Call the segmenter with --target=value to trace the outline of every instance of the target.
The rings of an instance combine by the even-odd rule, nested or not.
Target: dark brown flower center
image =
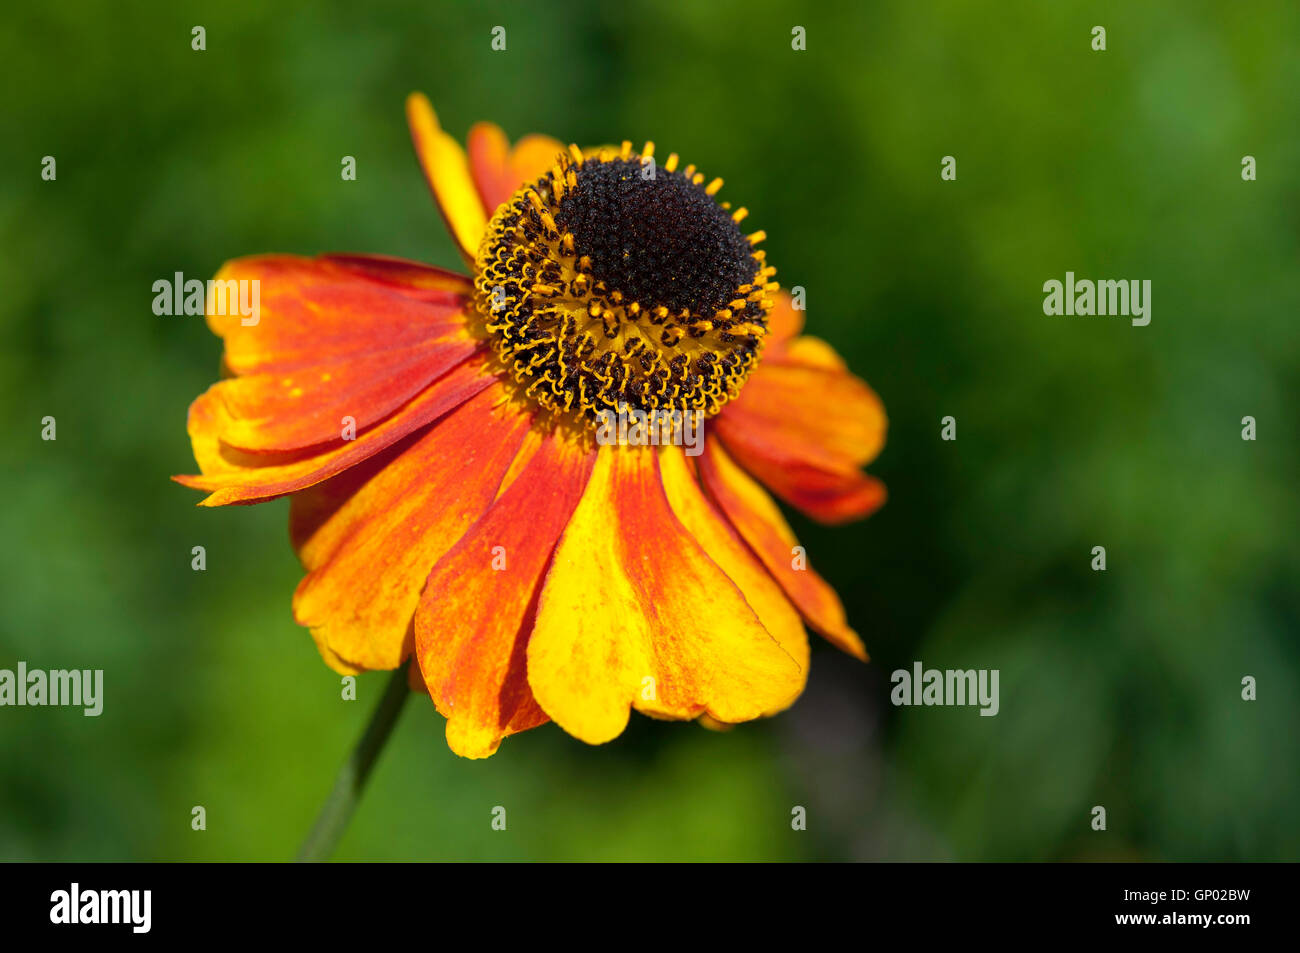
[[[722,180],[709,183],[691,166],[678,171],[676,155],[657,167],[651,143],[638,155],[626,142],[622,149],[585,157],[573,146],[546,175],[522,188],[494,214],[477,257],[476,302],[495,350],[531,398],[554,412],[578,415],[591,424],[603,409],[696,410],[713,415],[735,395],[759,359],[776,284],[762,252],[754,249],[763,233],[745,236],[738,224],[747,215],[713,199]]]

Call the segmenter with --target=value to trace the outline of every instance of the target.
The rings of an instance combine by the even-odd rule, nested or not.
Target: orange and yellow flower
[[[188,426],[200,474],[175,478],[208,494],[202,505],[250,504],[289,495],[291,539],[305,569],[292,606],[328,664],[340,673],[397,668],[414,653],[422,686],[444,717],[449,747],[467,758],[491,755],[505,736],[552,721],[587,743],[605,742],[621,734],[633,709],[658,718],[739,723],[788,708],[805,685],[810,654],[804,624],[859,659],[867,656],[833,589],[803,561],[797,541],[768,491],[820,522],[837,523],[865,516],[884,502],[884,486],[861,470],[883,445],[886,418],[879,400],[824,341],[802,334],[802,314],[778,288],[755,234],[740,231],[746,212],[715,199],[720,185],[670,156],[658,167],[652,144],[583,151],[541,135],[511,145],[498,127],[480,123],[462,147],[442,130],[427,99],[413,94],[406,109],[420,165],[472,277],[391,257],[263,255],[229,261],[215,279],[260,282],[260,312],[255,324],[208,305],[208,324],[224,340],[224,377],[191,405]],[[597,440],[600,413],[614,408],[705,416],[699,455],[680,445],[628,446]]]

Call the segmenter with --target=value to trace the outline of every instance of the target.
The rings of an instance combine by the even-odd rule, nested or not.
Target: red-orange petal
[[[322,446],[337,446],[396,410],[438,377],[470,356],[480,345],[457,327],[446,335],[405,348],[372,352],[288,371],[250,375],[223,381],[212,389],[219,402],[218,437],[225,445],[252,453],[278,453]]]
[[[225,344],[224,360],[231,372],[241,375],[284,372],[378,351],[403,349],[443,336],[465,325],[464,313],[473,287],[467,278],[413,262],[365,256],[326,256],[315,259],[289,255],[261,255],[232,260],[224,265],[213,281],[258,281],[260,305],[256,323],[248,324],[242,314],[217,314],[212,300],[208,301],[207,323]]]
[[[480,122],[471,129],[467,139],[467,147],[471,172],[478,194],[489,217],[525,183],[536,180],[550,169],[564,149],[562,144],[549,136],[529,135],[520,139],[512,150],[504,132],[493,123]]]
[[[533,697],[526,675],[526,648],[541,584],[556,542],[580,498],[594,462],[594,453],[555,435],[547,435],[531,449],[526,463],[492,506],[436,565],[429,575],[415,618],[417,656],[430,694],[439,711],[447,718],[446,737],[451,749],[464,757],[486,757],[495,751],[503,737],[544,723],[548,719]]]
[[[863,381],[844,370],[830,346],[811,338],[794,338],[771,361],[767,357],[736,396],[712,422],[714,431],[738,462],[782,498],[821,522],[836,523],[863,517],[884,503],[884,485],[857,469],[875,457],[884,442],[886,419],[881,401]]]
[[[208,322],[225,341],[225,365],[235,376],[214,389],[218,438],[231,447],[255,453],[281,453],[326,444],[337,444],[393,412],[436,378],[467,357],[479,346],[465,328],[467,280],[414,262],[354,255],[309,259],[292,256],[259,256],[226,263],[213,282],[256,283],[260,307],[251,319],[240,314],[220,313],[216,294],[208,296]]]
[[[392,256],[349,253],[330,253],[318,256],[317,261],[326,262],[365,278],[378,282],[407,297],[435,304],[454,304],[472,295],[472,281],[465,276],[419,262]]]
[[[220,411],[213,387],[190,406],[188,429],[201,474],[173,477],[178,483],[211,493],[200,505],[209,506],[258,502],[295,492],[321,482],[374,455],[468,400],[497,379],[482,359],[472,358],[442,376],[390,417],[337,446],[290,454],[250,454],[224,445],[219,439]]]
[[[408,656],[412,642],[411,623],[426,579],[434,565],[490,506],[529,426],[529,417],[510,404],[501,385],[493,385],[476,395],[409,442],[322,520],[321,509],[336,497],[332,487],[317,486],[294,496],[291,508],[291,534],[298,542],[299,556],[308,573],[297,588],[293,605],[295,617],[340,659],[363,669],[392,669]]]
[[[746,469],[779,497],[813,519],[827,525],[840,525],[862,519],[879,509],[888,498],[884,484],[873,476],[858,471],[836,472],[805,465],[782,465],[760,457],[748,457],[737,451],[736,456],[745,463]]]
[[[801,691],[806,673],[762,624],[741,593],[673,513],[660,479],[657,453],[651,449],[601,446],[588,486],[557,547],[544,586],[528,648],[528,681],[541,708],[568,732],[592,744],[615,738],[625,727],[632,707],[658,718],[689,719],[706,713],[724,722],[744,722],[788,705]]]
[[[716,439],[705,440],[703,454],[696,459],[700,474],[708,492],[785,592],[811,627],[841,649],[865,661],[867,654],[860,638],[848,624],[842,604],[833,588],[807,564],[806,555],[776,504],[757,482],[744,473],[728,456]]]

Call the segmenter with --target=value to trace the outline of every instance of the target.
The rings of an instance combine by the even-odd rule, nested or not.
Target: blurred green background
[[[364,675],[350,704],[288,608],[300,571],[286,539],[287,502],[207,511],[167,476],[194,470],[184,426],[187,404],[216,378],[219,344],[199,318],[154,316],[151,284],[176,272],[205,279],[227,258],[262,251],[387,253],[458,267],[407,140],[403,97],[424,89],[458,138],[479,118],[582,143],[651,139],[727,180],[725,195],[748,206],[783,283],[807,288],[810,331],[830,340],[882,395],[891,419],[889,443],[872,470],[889,485],[890,503],[867,522],[833,530],[792,518],[817,567],[838,587],[874,658],[866,667],[817,644],[808,692],[785,716],[724,734],[637,718],[618,742],[591,749],[551,726],[511,739],[486,763],[457,760],[428,701],[411,703],[337,856],[346,859],[1294,859],[1300,855],[1300,564],[1296,398],[1300,375],[1300,10],[1292,0],[1253,3],[639,2],[613,3],[185,4],[88,2],[5,8],[0,28],[4,125],[0,146],[0,412],[0,667],[104,668],[106,710],[0,708],[0,860],[291,858],[387,678]],[[933,668],[999,668],[1002,712],[890,706],[888,674],[917,660]],[[1043,281],[1078,276],[1152,280],[1152,324],[1042,314]],[[1092,546],[1108,548],[1107,572],[1089,570]],[[1258,678],[1259,701],[1240,700],[1242,676]],[[340,181],[341,156],[357,157],[358,180]],[[791,831],[791,806],[808,808],[808,831]],[[190,548],[207,546],[208,571],[192,572]],[[1108,808],[1108,831],[1090,830],[1092,806]],[[940,441],[942,416],[958,418],[958,440]],[[958,180],[940,181],[942,156],[957,157]],[[191,806],[206,806],[208,830],[190,830]],[[1242,416],[1258,418],[1258,441],[1240,439]],[[493,806],[508,808],[508,831],[490,830]],[[43,416],[57,417],[57,442],[39,439]],[[57,181],[40,180],[42,156],[57,157]],[[1258,182],[1240,179],[1245,154],[1257,157]],[[507,27],[507,52],[489,48],[494,25]],[[807,51],[791,51],[792,26],[807,28]],[[193,25],[206,27],[207,51],[190,50]],[[1107,52],[1089,48],[1096,24],[1107,27]]]

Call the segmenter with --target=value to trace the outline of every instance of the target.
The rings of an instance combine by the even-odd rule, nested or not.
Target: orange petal
[[[177,483],[211,492],[200,504],[208,506],[258,502],[291,493],[321,482],[374,455],[468,400],[496,379],[483,361],[473,358],[445,374],[390,417],[337,446],[302,453],[280,454],[249,454],[224,445],[219,438],[221,412],[216,384],[190,406],[188,428],[201,475],[176,476]]]
[[[788,705],[803,688],[805,671],[764,627],[740,591],[673,514],[661,482],[657,454],[648,449],[601,446],[593,474],[557,548],[545,582],[528,651],[528,679],[539,705],[565,730],[590,744],[608,741],[624,730],[632,707],[660,718],[689,719],[706,713],[723,722],[746,721]]]
[[[362,256],[329,256],[315,259],[286,255],[265,255],[237,259],[224,264],[213,282],[257,281],[260,305],[256,322],[248,325],[241,314],[216,314],[215,301],[208,300],[207,324],[224,340],[226,366],[237,375],[283,372],[378,351],[401,349],[443,336],[465,326],[464,312],[473,285],[464,277],[416,263]]]
[[[293,604],[295,617],[339,658],[364,669],[391,669],[402,663],[411,649],[411,622],[429,571],[488,507],[528,428],[529,418],[508,403],[501,385],[493,385],[476,395],[409,442],[322,521],[320,496],[329,502],[334,490],[316,486],[294,497],[291,507],[291,534],[299,543],[299,555],[308,573],[297,588]]]
[[[801,333],[804,325],[804,311],[795,309],[790,295],[785,290],[779,290],[774,298],[774,305],[768,316],[768,331],[764,353],[769,358],[779,355],[789,343]]]
[[[772,360],[778,363],[791,363],[820,368],[835,372],[848,373],[848,368],[842,357],[827,342],[812,336],[802,335],[787,342],[781,350]]]
[[[539,135],[525,136],[511,149],[507,138],[499,126],[481,121],[472,128],[467,138],[467,146],[472,177],[483,205],[490,217],[500,205],[508,200],[524,183],[536,180],[550,169],[564,149],[563,145],[551,137]]]
[[[514,191],[513,178],[508,166],[509,154],[509,142],[503,130],[494,123],[478,122],[470,129],[466,141],[466,146],[471,175],[483,207],[490,218],[495,211]]]
[[[883,407],[871,388],[852,374],[830,372],[821,366],[764,361],[713,423],[720,436],[734,449],[739,447],[782,464],[807,464],[833,470],[854,469],[874,459],[883,444],[886,425]]]
[[[365,669],[350,663],[336,655],[325,642],[323,637],[313,632],[312,637],[323,660],[329,668],[341,675],[354,675],[362,673]]]
[[[431,104],[423,94],[411,93],[406,102],[407,119],[418,157],[439,209],[464,259],[472,266],[487,222],[486,214],[471,177],[465,152],[456,141],[442,130]]]
[[[810,338],[795,338],[774,361],[765,359],[734,400],[712,421],[715,431],[738,462],[779,496],[822,522],[837,523],[865,516],[884,502],[884,487],[876,479],[857,470],[876,456],[884,442],[886,418],[878,397],[863,381],[845,371],[829,346]]]
[[[565,150],[565,145],[550,136],[538,134],[527,134],[517,141],[510,154],[510,167],[516,179],[516,189],[524,183],[539,178],[555,164],[558,158]]]
[[[841,649],[865,661],[867,656],[861,639],[848,625],[842,604],[832,587],[810,568],[794,534],[771,497],[730,459],[717,440],[705,440],[704,451],[697,461],[704,486],[773,577],[777,580],[811,627]]]
[[[515,479],[490,509],[432,569],[414,620],[420,666],[435,705],[447,717],[446,738],[451,749],[463,757],[483,758],[495,752],[503,737],[544,723],[548,719],[534,699],[526,678],[526,647],[544,574],[556,542],[583,493],[596,454],[554,435],[542,438]]]

